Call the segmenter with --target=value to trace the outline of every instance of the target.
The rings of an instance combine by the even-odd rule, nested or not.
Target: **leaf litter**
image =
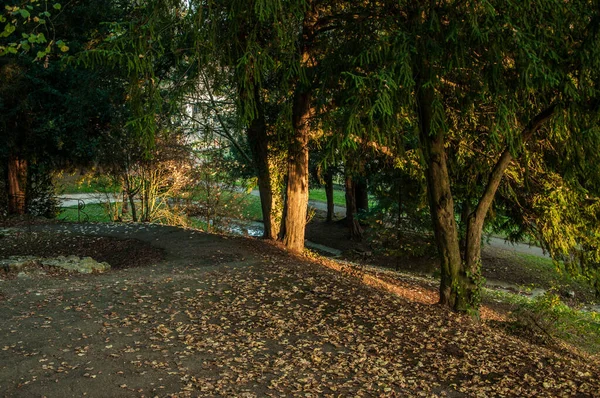
[[[566,350],[539,346],[495,328],[496,323],[478,322],[434,305],[436,291],[409,281],[352,269],[331,260],[296,257],[284,253],[275,245],[251,239],[218,237],[195,233],[194,239],[184,240],[190,251],[179,263],[175,258],[181,243],[192,231],[171,231],[166,235],[156,228],[151,236],[129,232],[123,237],[156,241],[167,251],[167,259],[156,264],[77,278],[59,277],[1,282],[0,317],[0,395],[185,397],[202,396],[300,396],[304,397],[389,396],[548,396],[599,396],[600,387],[598,359]]]

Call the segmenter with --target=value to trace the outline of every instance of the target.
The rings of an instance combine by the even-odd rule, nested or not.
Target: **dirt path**
[[[308,260],[292,257],[276,247],[258,240],[217,236],[177,228],[140,225],[56,225],[32,226],[31,234],[62,236],[101,235],[119,239],[134,238],[165,250],[165,259],[159,263],[96,275],[22,279],[0,282],[0,396],[94,397],[167,396],[305,396],[549,396],[595,397],[600,388],[598,363],[587,358],[538,346],[500,331],[496,325],[479,324],[435,306],[407,300],[366,285]]]

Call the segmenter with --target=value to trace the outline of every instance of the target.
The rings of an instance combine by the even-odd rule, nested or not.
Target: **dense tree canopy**
[[[109,129],[114,119],[118,118],[122,97],[121,81],[100,70],[86,70],[65,63],[62,57],[50,48],[41,60],[33,45],[29,47],[21,45],[19,51],[0,57],[0,93],[0,136],[4,144],[0,149],[1,169],[7,174],[6,181],[10,212],[22,213],[34,198],[28,194],[28,184],[32,188],[36,178],[44,178],[52,171],[65,166],[89,162],[93,159],[100,134]],[[92,45],[95,35],[101,35],[102,22],[116,17],[120,12],[110,1],[90,5],[83,2],[72,2],[69,8],[62,11],[52,19],[52,30],[45,34],[58,35],[69,41],[72,53],[80,52]],[[17,25],[23,37],[31,37],[32,33],[25,33],[28,24]],[[36,169],[42,174],[36,177]]]

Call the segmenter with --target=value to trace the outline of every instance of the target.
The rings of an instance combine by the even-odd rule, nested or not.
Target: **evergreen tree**
[[[384,131],[406,134],[417,132],[425,170],[431,213],[441,264],[440,302],[456,310],[477,312],[481,282],[480,248],[483,227],[506,170],[519,168],[517,161],[528,147],[544,137],[561,137],[565,144],[581,147],[583,134],[595,134],[598,102],[598,8],[584,0],[565,2],[558,1],[412,2],[389,3],[394,10],[393,17],[382,16],[376,23],[380,28],[377,44],[366,48],[357,60],[364,65],[364,72],[347,76],[355,92],[352,97],[354,111],[348,117],[348,130],[357,133],[364,117],[381,126]],[[469,203],[464,219],[464,244],[462,248],[455,212],[457,193],[461,202]],[[406,130],[400,121],[408,115],[414,130]],[[468,172],[459,174],[456,166],[468,167]],[[456,156],[466,146],[467,156]],[[458,186],[452,176],[463,180]]]

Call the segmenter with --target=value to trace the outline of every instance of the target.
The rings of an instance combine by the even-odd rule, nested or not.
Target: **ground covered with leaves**
[[[598,359],[556,347],[542,347],[504,332],[497,322],[477,322],[426,302],[365,284],[363,279],[327,267],[328,261],[290,256],[274,245],[252,239],[224,237],[169,227],[137,225],[53,225],[33,225],[28,232],[40,237],[106,237],[117,240],[132,239],[164,254],[142,267],[123,268],[97,275],[59,275],[52,277],[0,281],[0,395],[5,396],[280,396],[455,396],[598,396],[600,387]],[[400,288],[411,290],[409,282]]]

